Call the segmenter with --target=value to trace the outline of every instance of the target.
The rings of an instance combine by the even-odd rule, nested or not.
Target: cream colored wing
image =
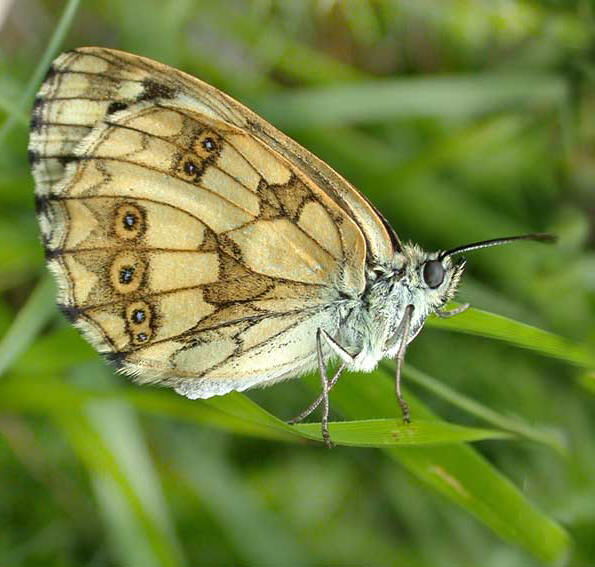
[[[282,156],[317,186],[318,190],[326,192],[358,225],[366,240],[368,260],[370,264],[391,265],[396,251],[400,251],[401,245],[396,234],[377,209],[346,180],[325,163],[250,110],[222,92],[198,79],[171,67],[133,54],[100,47],[84,47],[61,55],[52,65],[34,109],[32,124],[33,134],[41,122],[55,124],[55,132],[48,132],[44,137],[45,143],[66,154],[106,112],[113,112],[141,100],[158,101],[166,105],[168,100],[205,116],[237,127],[249,133]],[[45,164],[47,182],[52,183],[64,166],[51,161]],[[53,116],[43,99],[48,95],[59,98],[69,105],[52,105],[52,109],[61,116]]]
[[[366,241],[353,216],[292,161],[239,125],[220,99],[211,99],[202,83],[169,69],[196,89],[192,97],[190,87],[166,76],[164,67],[130,55],[134,64],[121,59],[125,56],[105,49],[61,55],[39,93],[32,121],[30,157],[35,178],[39,217],[49,264],[59,283],[61,307],[96,348],[141,382],[164,382],[192,397],[204,397],[296,375],[314,366],[316,328],[336,332],[340,302],[361,294],[365,284]]]

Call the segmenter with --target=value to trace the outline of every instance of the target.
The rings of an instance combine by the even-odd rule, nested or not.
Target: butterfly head
[[[408,291],[410,295],[410,301],[417,310],[425,314],[438,310],[454,297],[462,276],[465,265],[465,260],[454,260],[448,255],[438,252],[427,253],[415,244],[404,244],[402,252],[405,260],[402,272],[403,276],[400,282]]]
[[[402,253],[405,258],[402,283],[410,290],[413,305],[417,308],[423,306],[427,312],[437,311],[453,298],[458,287],[465,265],[465,259],[457,260],[454,257],[464,252],[508,243],[520,240],[531,240],[547,242],[555,241],[555,237],[548,234],[536,233],[526,235],[500,238],[472,243],[441,252],[426,253],[416,245],[408,244],[403,247]]]

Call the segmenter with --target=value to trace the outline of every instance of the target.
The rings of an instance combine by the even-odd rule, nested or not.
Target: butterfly
[[[214,87],[171,67],[139,56],[107,48],[86,47],[63,53],[52,64],[33,104],[28,154],[35,182],[36,208],[48,265],[58,284],[58,303],[63,313],[104,357],[136,382],[167,385],[188,398],[206,398],[298,377],[318,367],[323,394],[295,420],[301,420],[323,403],[322,436],[329,447],[329,392],[345,369],[372,371],[383,357],[396,359],[396,395],[407,422],[410,415],[400,387],[401,368],[407,346],[417,335],[429,315],[450,316],[461,312],[465,305],[449,312],[442,309],[454,295],[465,265],[453,257],[466,251],[521,239],[550,240],[550,235],[534,234],[484,241],[429,254],[415,244],[403,243],[380,212],[339,173],[241,104]],[[338,370],[329,377],[328,364],[338,358]]]

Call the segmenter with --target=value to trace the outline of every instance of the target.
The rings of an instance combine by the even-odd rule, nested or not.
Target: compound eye
[[[445,274],[445,270],[442,264],[439,260],[431,260],[426,263],[423,270],[423,277],[425,282],[429,288],[434,289],[440,286],[444,279]]]

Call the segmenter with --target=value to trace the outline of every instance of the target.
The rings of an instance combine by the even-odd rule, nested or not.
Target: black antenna
[[[556,236],[546,233],[534,233],[524,235],[499,238],[472,243],[454,248],[441,253],[438,258],[441,260],[445,257],[473,250],[495,246],[521,240],[529,240],[553,243],[557,240]]]

